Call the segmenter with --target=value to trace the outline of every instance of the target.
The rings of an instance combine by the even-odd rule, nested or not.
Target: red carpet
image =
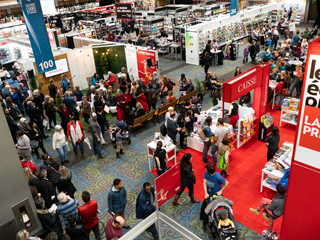
[[[230,157],[229,174],[231,174],[227,178],[229,185],[223,193],[226,197],[234,202],[234,206],[235,220],[255,231],[261,234],[264,229],[268,229],[270,227],[264,225],[264,220],[262,217],[262,213],[259,217],[249,211],[250,207],[256,208],[259,205],[261,198],[266,197],[272,199],[276,193],[270,189],[264,188],[262,193],[260,193],[261,175],[261,171],[267,160],[267,148],[264,142],[255,139],[251,139],[240,148],[233,151]],[[203,179],[206,164],[202,162],[202,153],[196,151],[188,148],[181,151],[177,155],[177,160],[180,160],[186,152],[191,153],[193,157],[192,162],[196,178],[195,195],[198,199],[204,200]],[[293,142],[294,140],[296,126],[289,124],[284,124],[280,129],[280,146],[284,141]],[[274,124],[279,127],[280,111],[272,110],[269,113],[274,117]],[[282,217],[275,220],[273,228],[279,235],[281,229]],[[210,161],[213,162],[212,158],[208,156]],[[156,174],[156,170],[152,173]]]

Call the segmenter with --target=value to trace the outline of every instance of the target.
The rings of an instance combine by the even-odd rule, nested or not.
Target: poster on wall
[[[49,41],[41,7],[39,0],[18,0],[22,11],[30,40],[34,55],[35,61],[37,66],[38,74],[39,74],[56,69],[56,67],[53,55]]]
[[[186,47],[186,63],[195,65],[199,65],[199,56],[197,48],[198,46],[198,36],[197,31],[192,32],[187,30],[185,35]]]
[[[138,49],[136,52],[137,65],[138,69],[138,77],[143,80],[144,83],[147,84],[150,82],[153,75],[153,73],[157,71],[156,64],[156,52],[143,50]],[[148,67],[148,59],[152,61],[152,65],[154,66]]]
[[[54,5],[54,0],[40,0],[40,2],[43,14],[46,15],[55,14],[56,12],[55,3]]]
[[[136,54],[136,50],[135,47],[128,47],[128,45],[125,49],[126,55],[127,68],[129,75],[131,79],[131,81],[134,81],[138,79],[139,78],[137,62]]]
[[[133,19],[132,12],[132,8],[131,3],[115,3],[116,9],[117,19],[120,20],[131,20]]]

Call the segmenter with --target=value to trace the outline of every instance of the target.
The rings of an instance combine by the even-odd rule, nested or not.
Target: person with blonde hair
[[[60,176],[59,182],[58,182],[57,186],[58,192],[63,192],[70,196],[72,198],[74,198],[74,194],[76,191],[76,189],[71,180],[72,180],[72,173],[64,166],[60,166],[59,170]]]
[[[16,240],[42,240],[38,237],[31,237],[28,231],[24,229],[22,230],[20,230],[16,235]]]
[[[138,118],[144,115],[145,113],[144,109],[141,103],[139,102],[137,102],[136,105],[136,114],[135,112],[136,118]]]
[[[29,167],[30,166],[27,166],[23,168],[26,179],[29,185],[34,185],[36,180],[38,179],[33,173]]]
[[[173,86],[170,81],[168,77],[165,75],[163,75],[163,86],[160,92],[162,93],[166,86],[168,90],[168,91],[172,91],[173,87]]]

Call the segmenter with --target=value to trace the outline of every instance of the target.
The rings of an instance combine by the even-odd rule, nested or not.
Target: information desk
[[[154,156],[154,152],[156,148],[156,143],[153,141],[147,145],[148,158],[149,166],[149,171],[151,171],[155,165],[151,168],[151,162],[155,163]],[[176,146],[174,144],[170,144],[166,149],[168,156],[168,162],[173,159],[174,159],[175,162],[174,165],[176,164]]]

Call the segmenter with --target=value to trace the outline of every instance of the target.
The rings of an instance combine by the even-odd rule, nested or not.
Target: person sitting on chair
[[[285,195],[286,190],[284,186],[280,184],[279,183],[276,187],[277,193],[273,199],[262,198],[258,208],[250,208],[250,211],[254,213],[258,216],[259,216],[261,210],[265,209],[268,214],[273,217],[279,217],[283,215],[286,193]],[[270,218],[267,215],[267,214],[263,213],[263,217],[266,221],[270,222]]]

